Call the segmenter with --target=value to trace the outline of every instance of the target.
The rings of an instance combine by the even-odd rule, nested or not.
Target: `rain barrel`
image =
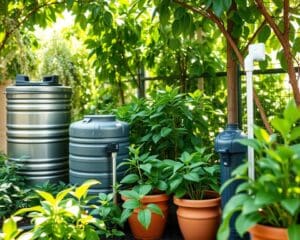
[[[69,138],[68,131],[70,122],[71,96],[71,88],[59,85],[57,76],[45,76],[41,82],[31,82],[27,76],[21,75],[17,75],[16,84],[6,88],[7,110],[7,153],[10,161],[14,162],[20,166],[18,173],[24,176],[29,184],[38,184],[48,181],[53,182],[64,181],[68,181],[68,142]]]
[[[124,122],[118,121],[114,115],[86,115],[83,120],[71,124],[69,132],[70,133],[69,154],[69,169],[70,167],[69,178],[71,184],[80,184],[89,179],[97,179],[102,183],[91,187],[89,194],[97,194],[101,192],[107,193],[112,191],[112,158],[109,150],[111,145],[113,144],[118,146],[116,162],[116,166],[122,161],[128,157],[129,137],[129,125]],[[117,169],[117,179],[119,180],[123,173],[123,169]]]

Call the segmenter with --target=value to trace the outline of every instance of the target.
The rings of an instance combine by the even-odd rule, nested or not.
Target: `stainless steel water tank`
[[[129,127],[127,123],[116,120],[115,115],[86,115],[83,120],[70,124],[69,163],[70,171],[69,176],[71,184],[80,184],[89,179],[97,179],[102,183],[90,189],[90,193],[95,194],[101,192],[112,192],[112,160],[111,155],[108,150],[111,144],[118,144],[117,159],[117,164],[118,164],[125,159],[128,158],[129,134]],[[120,177],[122,170],[118,169],[116,175]]]
[[[56,182],[68,180],[68,131],[70,120],[70,106],[71,88],[58,85],[58,76],[52,76],[44,77],[43,82],[30,82],[28,76],[18,75],[15,86],[10,86],[6,88],[7,105],[7,152],[10,160],[20,165],[19,173],[27,178],[29,183],[34,184],[46,181]]]

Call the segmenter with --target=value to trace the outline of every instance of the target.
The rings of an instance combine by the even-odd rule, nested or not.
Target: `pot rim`
[[[165,193],[162,193],[158,194],[153,194],[144,196],[141,200],[141,203],[154,203],[159,202],[168,201],[170,197]],[[125,200],[129,199],[127,198],[122,195],[121,194],[121,199],[125,201]]]
[[[270,236],[270,232],[272,232],[271,234],[275,236],[277,236],[284,240],[284,239],[288,239],[288,233],[287,228],[271,226],[260,224],[256,224],[248,230],[251,235],[255,234],[256,235],[261,236],[259,235],[265,236],[269,234]]]
[[[178,198],[175,196],[173,196],[173,201],[176,205],[184,207],[212,207],[218,205],[220,205],[221,201],[221,197],[220,194],[214,191],[212,191],[209,190],[205,191],[207,193],[214,198],[209,199],[198,200],[194,200],[183,198]]]

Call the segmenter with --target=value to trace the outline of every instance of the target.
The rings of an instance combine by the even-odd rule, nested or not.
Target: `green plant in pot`
[[[196,148],[196,151],[192,153],[184,152],[177,161],[171,160],[163,160],[172,170],[172,174],[168,179],[169,193],[174,193],[174,203],[178,206],[177,211],[177,217],[180,229],[185,240],[203,239],[204,240],[215,239],[221,216],[220,205],[220,195],[218,194],[219,178],[219,164],[214,163],[211,159],[211,154],[206,154],[204,148]]]
[[[300,134],[300,111],[293,102],[290,102],[284,111],[282,117],[276,117],[272,119],[271,123],[276,133],[269,135],[263,128],[255,127],[255,139],[248,139],[242,140],[242,143],[254,148],[255,152],[255,179],[248,178],[248,166],[247,162],[238,168],[233,173],[233,178],[227,181],[222,187],[223,190],[233,181],[238,180],[245,180],[237,189],[235,194],[226,205],[223,212],[223,221],[218,233],[218,239],[221,240],[227,239],[229,234],[229,223],[233,216],[237,216],[235,222],[235,226],[240,236],[249,231],[253,240],[262,239],[295,240],[299,239],[300,233],[300,146],[299,142]]]
[[[124,208],[121,219],[125,219],[128,218],[129,225],[133,234],[136,239],[161,239],[165,228],[168,211],[168,202],[169,196],[164,193],[167,189],[167,184],[165,181],[167,173],[166,170],[166,165],[154,155],[146,154],[139,155],[141,147],[133,147],[135,146],[129,148],[131,157],[119,165],[119,167],[126,166],[127,170],[127,174],[120,182],[123,189],[126,185],[126,190],[119,191],[124,202],[122,206]]]

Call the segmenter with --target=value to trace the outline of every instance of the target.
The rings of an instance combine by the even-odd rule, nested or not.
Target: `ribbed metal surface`
[[[70,120],[70,106],[71,88],[60,86],[11,86],[6,88],[7,106],[7,152],[10,160],[18,163],[21,167],[19,173],[25,176],[28,181],[33,184],[48,181],[63,181],[68,179],[68,131]]]
[[[98,179],[101,183],[90,190],[91,193],[108,192],[112,192],[112,162],[111,155],[107,151],[109,144],[119,144],[119,149],[117,153],[117,164],[118,164],[128,157],[128,151],[129,141],[128,137],[129,133],[128,123],[117,121],[114,115],[86,115],[83,120],[71,124],[70,128],[69,159],[70,173],[69,175],[71,184],[80,184],[89,179]],[[122,175],[122,170],[118,169],[117,174],[118,176]]]

